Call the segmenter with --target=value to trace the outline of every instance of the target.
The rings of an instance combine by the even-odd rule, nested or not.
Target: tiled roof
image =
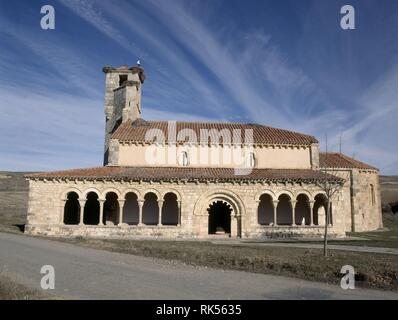
[[[374,167],[360,161],[354,159],[343,154],[339,153],[320,153],[320,167],[325,168],[355,168],[359,169],[378,170],[378,169]]]
[[[168,180],[199,181],[227,181],[231,180],[238,181],[259,181],[282,182],[292,181],[299,182],[310,182],[330,180],[336,181],[341,179],[334,176],[318,171],[307,169],[253,169],[248,175],[236,175],[234,169],[230,168],[198,168],[154,167],[131,167],[108,166],[92,168],[68,170],[64,171],[40,173],[26,175],[27,178],[34,179],[78,179],[97,180],[101,179],[110,180],[151,181]]]
[[[244,143],[247,142],[245,138],[245,129],[253,129],[253,143],[258,144],[294,145],[309,145],[313,143],[318,143],[315,137],[308,135],[271,127],[255,124],[224,123],[220,122],[216,123],[204,122],[170,122],[175,124],[175,128],[178,141],[173,141],[169,137],[168,121],[147,121],[140,119],[132,123],[128,122],[121,124],[113,134],[111,138],[123,141],[139,142],[141,143],[149,141],[145,137],[149,129],[159,129],[163,132],[166,142],[184,142],[189,139],[185,137],[178,138],[178,133],[185,129],[189,129],[195,133],[196,138],[193,142],[206,142],[201,140],[201,130],[208,129],[211,136],[207,142],[221,143],[218,136],[214,134],[224,129],[230,132],[232,143],[234,130],[240,130],[240,141]],[[218,130],[212,133],[212,129]]]

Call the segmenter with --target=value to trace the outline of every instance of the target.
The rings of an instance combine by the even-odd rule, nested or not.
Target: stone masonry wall
[[[295,200],[299,194],[306,194],[311,201],[321,191],[315,185],[293,184],[241,183],[214,183],[152,182],[138,182],[96,181],[36,181],[30,180],[30,187],[28,217],[26,232],[33,234],[39,234],[63,236],[70,236],[75,235],[115,237],[123,236],[140,237],[164,237],[168,238],[185,237],[191,238],[208,236],[208,217],[207,208],[214,201],[226,201],[233,209],[232,223],[238,227],[237,235],[243,238],[256,238],[276,236],[320,236],[323,232],[323,226],[264,226],[259,224],[257,215],[258,201],[261,194],[269,193],[275,201],[282,194],[287,194],[291,199]],[[63,201],[71,191],[77,192],[80,199],[84,199],[88,193],[93,191],[97,193],[100,199],[105,199],[106,193],[112,191],[118,194],[119,199],[123,199],[128,192],[135,192],[139,199],[144,199],[146,192],[154,192],[160,200],[166,193],[173,192],[181,202],[181,225],[173,227],[167,226],[107,226],[103,227],[95,226],[63,226]],[[345,212],[349,200],[345,189],[338,194],[333,202],[333,224],[330,228],[330,234],[337,236],[343,236],[347,230]]]

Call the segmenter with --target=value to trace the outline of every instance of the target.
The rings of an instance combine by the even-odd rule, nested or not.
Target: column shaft
[[[144,200],[138,200],[139,210],[139,221],[138,225],[140,226],[143,225],[143,220],[142,217],[143,219],[142,215],[143,209]]]
[[[119,206],[119,217],[118,224],[120,227],[123,223],[124,206],[125,200],[118,200]]]
[[[162,200],[158,200],[158,206],[159,210],[158,219],[158,226],[161,226],[162,224],[162,210],[163,202]]]
[[[80,208],[80,218],[79,225],[84,225],[84,209],[86,201],[87,200],[79,200]]]

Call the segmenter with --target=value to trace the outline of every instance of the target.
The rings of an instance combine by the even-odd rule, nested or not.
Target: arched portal
[[[281,194],[278,199],[277,212],[277,224],[280,225],[292,225],[292,211],[291,198],[286,194]]]
[[[79,198],[78,194],[75,192],[69,192],[67,196],[67,201],[65,202],[64,213],[64,221],[63,219],[64,224],[69,225],[75,225],[79,224],[80,216],[80,205],[78,200]]]
[[[114,192],[108,192],[106,195],[106,200],[104,204],[103,221],[104,225],[115,225],[118,223],[119,217],[119,210],[118,197],[116,193]]]
[[[162,210],[162,224],[165,225],[178,225],[179,215],[179,210],[177,200],[177,196],[173,193],[170,192],[165,195]]]
[[[223,201],[216,201],[209,205],[208,211],[209,215],[208,230],[209,234],[231,234],[231,214],[232,210],[231,206],[227,203]]]
[[[270,194],[264,194],[260,196],[260,201],[258,207],[258,223],[261,225],[270,225],[271,223],[275,223],[274,218],[274,209],[273,200]]]
[[[150,192],[145,195],[144,199],[143,212],[142,214],[143,224],[150,225],[156,225],[158,224],[159,216],[159,212],[158,199],[156,194],[152,192]]]
[[[126,200],[124,205],[123,218],[123,222],[128,224],[131,225],[137,225],[139,222],[139,211],[138,198],[136,194],[132,192],[130,192],[126,194],[125,199]]]
[[[307,195],[303,194],[298,194],[296,201],[297,199],[295,210],[295,224],[299,226],[302,225],[310,225],[311,223],[311,211],[309,203],[309,199]]]
[[[86,201],[84,209],[84,218],[83,220],[84,224],[89,225],[98,225],[99,223],[99,217],[100,205],[98,200],[98,196],[95,192],[91,192],[87,194]]]

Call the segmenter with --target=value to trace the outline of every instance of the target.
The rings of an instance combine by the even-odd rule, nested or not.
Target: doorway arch
[[[232,211],[233,211],[231,207],[227,202],[223,201],[215,201],[210,204],[207,210],[208,212],[208,234],[231,234],[231,215]]]

